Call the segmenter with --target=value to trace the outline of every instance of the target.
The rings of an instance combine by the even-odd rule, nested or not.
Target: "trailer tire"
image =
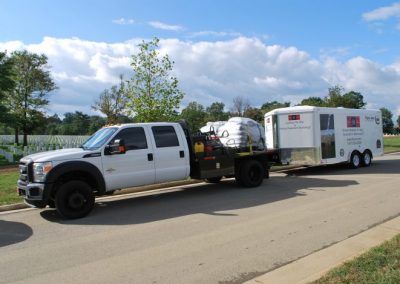
[[[265,176],[265,170],[263,166],[259,161],[255,160],[247,160],[242,167],[241,166],[239,177],[240,175],[239,182],[242,186],[249,187],[256,187],[258,186],[262,183]]]
[[[214,177],[212,178],[208,178],[204,180],[208,183],[213,183],[215,184],[220,182],[222,178],[223,177]]]
[[[361,161],[363,166],[365,167],[369,167],[371,164],[372,160],[372,156],[370,152],[371,151],[366,150],[363,154],[362,157],[362,161]]]
[[[73,180],[65,183],[61,185],[56,194],[55,199],[55,203],[57,211],[62,217],[69,219],[75,219],[84,217],[90,213],[94,206],[95,201],[95,197],[91,188],[87,183],[79,180]]]
[[[361,163],[361,159],[360,155],[358,151],[354,151],[351,155],[350,160],[350,167],[354,169],[355,169],[359,168]]]

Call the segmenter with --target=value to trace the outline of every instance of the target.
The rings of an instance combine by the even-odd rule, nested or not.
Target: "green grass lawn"
[[[384,149],[385,153],[388,153],[400,151],[400,136],[396,136],[392,137],[385,137],[384,140]]]
[[[400,283],[400,235],[399,235],[381,245],[370,250],[356,259],[349,261],[327,273],[324,277],[312,283],[313,284],[336,283],[379,283],[381,284]]]
[[[16,190],[16,186],[19,175],[19,173],[17,169],[16,171],[8,172],[0,172],[0,206],[3,205],[11,204],[16,203],[21,203],[22,199],[17,195]]]

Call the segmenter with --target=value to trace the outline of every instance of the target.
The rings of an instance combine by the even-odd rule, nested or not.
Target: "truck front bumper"
[[[20,181],[18,181],[17,188],[18,195],[24,198],[26,203],[33,206],[37,207],[42,208],[46,206],[45,193],[44,195],[45,188],[45,184],[37,183],[30,183],[26,184]]]

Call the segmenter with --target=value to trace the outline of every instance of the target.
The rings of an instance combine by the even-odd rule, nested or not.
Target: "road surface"
[[[54,210],[27,209],[12,213],[0,213],[0,283],[208,283],[241,283],[286,263],[347,238],[383,221],[400,214],[400,154],[394,154],[376,159],[371,167],[352,170],[342,166],[321,167],[275,173],[258,188],[250,189],[240,188],[231,180],[227,180],[218,185],[202,184],[174,189],[166,193],[98,201],[92,214],[82,220],[61,220]]]

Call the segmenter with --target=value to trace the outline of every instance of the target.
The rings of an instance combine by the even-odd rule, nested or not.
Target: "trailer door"
[[[335,135],[334,114],[320,114],[320,124],[321,146],[321,158],[323,159],[327,159],[336,158],[336,150]]]

